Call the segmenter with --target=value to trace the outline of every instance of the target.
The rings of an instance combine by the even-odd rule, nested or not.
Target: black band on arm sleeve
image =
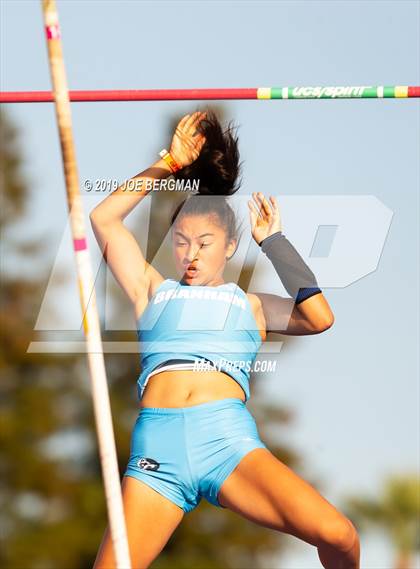
[[[315,276],[294,247],[283,234],[281,230],[262,240],[259,245],[273,265],[285,288],[289,294],[297,304],[314,295],[322,292],[317,283]]]

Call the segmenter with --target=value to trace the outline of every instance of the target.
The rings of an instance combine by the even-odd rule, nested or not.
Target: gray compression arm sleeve
[[[318,285],[315,277],[313,273],[293,246],[282,233],[283,232],[279,231],[262,240],[259,244],[262,250],[270,260],[289,295],[294,299],[297,304],[314,295],[322,292]]]

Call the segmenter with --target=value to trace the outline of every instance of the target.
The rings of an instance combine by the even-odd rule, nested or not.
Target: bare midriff
[[[245,394],[241,386],[230,376],[224,372],[218,371],[169,370],[157,373],[149,378],[147,385],[142,398],[139,403],[139,407],[183,407],[226,398],[238,398],[245,402]]]

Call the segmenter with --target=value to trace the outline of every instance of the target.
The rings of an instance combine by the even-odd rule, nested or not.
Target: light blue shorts
[[[186,512],[193,510],[204,496],[214,506],[222,507],[217,498],[220,488],[224,481],[247,453],[256,448],[268,448],[260,439],[255,420],[242,400],[235,398],[227,398],[186,407],[168,408],[141,408],[132,432],[130,457],[124,476],[130,476],[142,481],[173,502]]]

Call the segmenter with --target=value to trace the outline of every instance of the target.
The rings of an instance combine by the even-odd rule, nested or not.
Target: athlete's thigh
[[[144,569],[148,567],[161,551],[184,516],[184,511],[178,506],[141,481],[129,476],[124,476],[122,482],[122,492],[128,540],[132,565],[132,569]],[[114,569],[116,565],[109,528],[109,525],[104,534],[93,569]]]
[[[261,525],[293,535],[313,545],[320,543],[328,529],[345,522],[346,518],[329,502],[323,497],[308,483],[297,475],[287,466],[279,460],[267,449],[257,448],[248,453],[223,483],[218,494],[218,500],[224,506]]]

